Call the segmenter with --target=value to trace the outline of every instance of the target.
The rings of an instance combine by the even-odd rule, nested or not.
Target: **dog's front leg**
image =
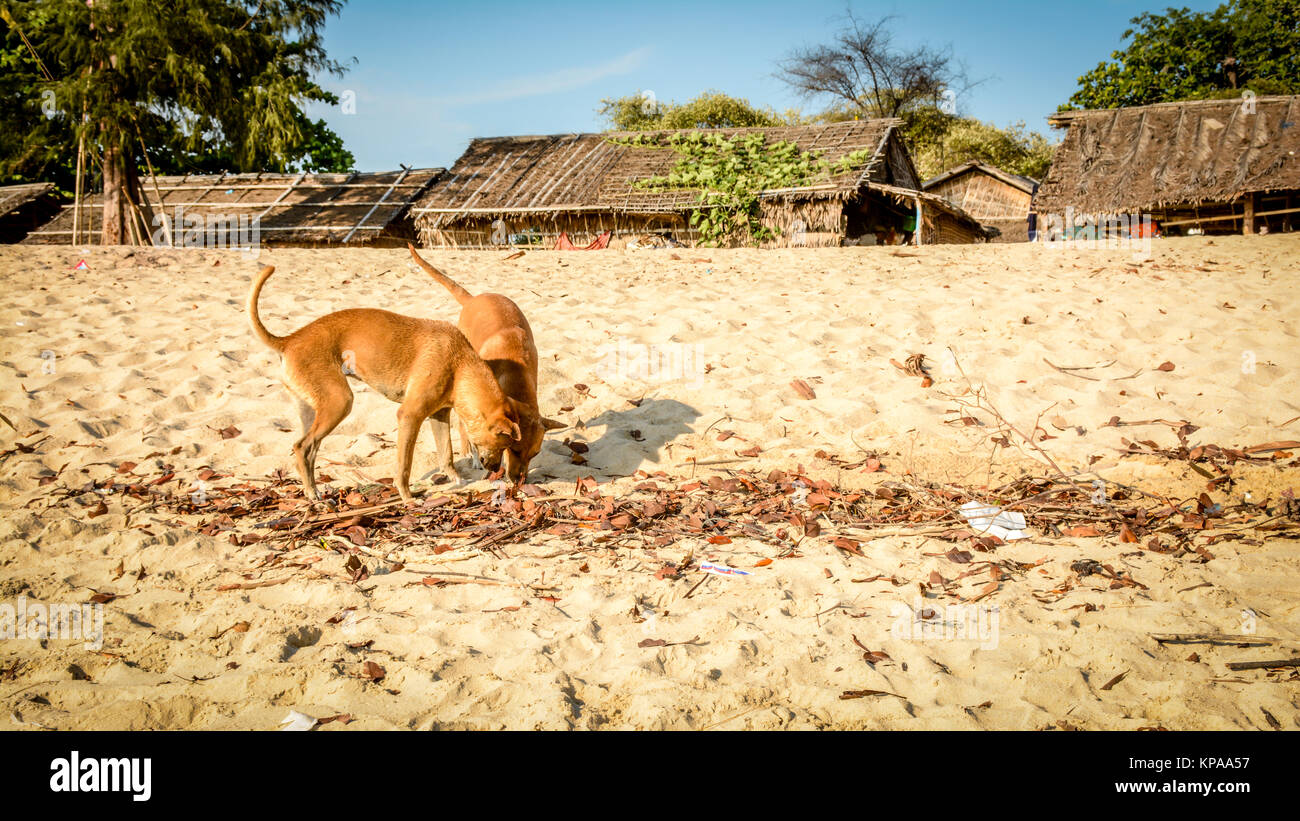
[[[398,473],[397,482],[399,494],[404,501],[413,501],[413,496],[410,490],[409,483],[415,445],[418,437],[418,431],[424,420],[429,414],[423,406],[404,401],[397,410],[398,424]]]
[[[452,450],[451,422],[450,417],[452,409],[448,407],[436,412],[429,417],[429,423],[438,457],[438,470],[442,471],[452,483],[459,483],[461,479],[454,465],[454,455]]]

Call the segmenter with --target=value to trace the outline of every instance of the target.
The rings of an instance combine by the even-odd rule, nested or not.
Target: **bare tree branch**
[[[892,29],[893,16],[885,16],[873,23],[865,23],[848,10],[841,29],[831,44],[797,49],[781,62],[776,76],[806,98],[831,98],[869,117],[895,117],[921,103],[939,99],[945,92],[962,93],[977,84],[969,81],[964,64],[954,58],[951,46],[938,49],[925,45],[909,49],[895,48]]]

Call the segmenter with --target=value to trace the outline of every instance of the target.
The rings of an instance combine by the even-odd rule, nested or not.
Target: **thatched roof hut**
[[[166,243],[161,217],[167,216],[175,245],[242,246],[249,242],[235,236],[256,222],[259,242],[281,245],[400,245],[415,237],[408,210],[414,200],[422,194],[444,169],[405,169],[390,172],[338,174],[279,174],[269,173],[163,176],[157,178],[158,194],[149,178],[142,179],[142,189],[156,221],[154,233]],[[97,243],[101,216],[98,195],[82,201],[79,216],[73,205],[66,205],[54,220],[28,236],[27,243],[60,244],[73,243],[74,221],[79,223],[77,243]]]
[[[1120,109],[1059,112],[1048,119],[1053,126],[1069,129],[1055,153],[1051,168],[1034,199],[1039,216],[1071,212],[1095,217],[1136,212],[1151,214],[1166,233],[1180,233],[1193,228],[1209,232],[1255,232],[1263,224],[1274,230],[1290,230],[1300,197],[1300,96],[1247,97],[1224,100],[1190,101]]]
[[[60,210],[54,191],[54,185],[47,183],[35,183],[0,187],[0,243],[16,243],[23,239],[28,233],[47,221]]]
[[[563,231],[579,246],[610,230],[618,239],[645,233],[667,233],[683,243],[699,239],[688,219],[698,199],[698,190],[649,190],[634,183],[669,173],[681,156],[664,147],[624,144],[628,140],[642,138],[662,141],[674,131],[485,138],[473,139],[465,153],[412,209],[422,243],[429,246],[486,247],[520,243],[550,244]],[[900,119],[882,119],[796,127],[710,130],[728,137],[762,132],[769,144],[786,140],[832,164],[852,155],[863,160],[817,184],[761,193],[763,222],[782,230],[776,244],[836,245],[868,235],[883,237],[887,230],[900,237],[920,201],[924,225],[922,242],[975,241],[985,238],[977,222],[942,200],[920,192],[916,171],[897,131]]]
[[[942,197],[978,219],[986,227],[996,229],[995,242],[1022,242],[1028,240],[1027,221],[1033,196],[1039,184],[1038,180],[1004,171],[996,167],[977,161],[968,161],[925,181],[921,186],[924,191]]]

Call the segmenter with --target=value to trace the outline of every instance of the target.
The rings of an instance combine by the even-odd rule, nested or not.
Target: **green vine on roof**
[[[875,152],[866,149],[855,151],[832,163],[811,151],[804,151],[791,141],[768,142],[762,132],[730,136],[704,131],[688,131],[664,135],[652,134],[608,138],[611,143],[638,148],[667,148],[676,152],[680,158],[666,176],[656,176],[632,182],[634,187],[653,191],[698,190],[697,204],[688,218],[706,244],[719,245],[735,241],[755,245],[771,239],[780,232],[760,223],[759,192],[814,184],[861,167],[870,161]]]

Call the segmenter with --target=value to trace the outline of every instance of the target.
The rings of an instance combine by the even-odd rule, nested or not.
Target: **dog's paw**
[[[472,480],[465,477],[457,476],[450,479],[450,483],[445,485],[440,486],[440,490],[451,492],[460,490],[472,484]]]

